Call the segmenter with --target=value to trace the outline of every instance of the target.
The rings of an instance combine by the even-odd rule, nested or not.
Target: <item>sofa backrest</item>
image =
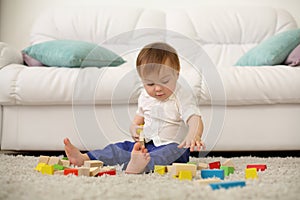
[[[111,38],[133,30],[147,28],[165,29],[165,13],[161,11],[141,8],[131,8],[129,7],[125,9],[120,7],[69,7],[71,8],[52,10],[44,13],[37,19],[33,27],[30,37],[30,43],[35,44],[51,40],[63,39],[80,40],[99,44]]]
[[[213,63],[218,67],[232,66],[244,53],[258,44],[265,39],[280,32],[296,28],[297,24],[291,15],[284,10],[267,7],[199,7],[178,9],[158,10],[140,8],[96,7],[87,7],[83,8],[76,8],[60,9],[52,11],[46,13],[37,20],[33,28],[31,35],[31,44],[34,44],[50,40],[61,39],[68,39],[88,41],[99,44],[113,37],[132,30],[147,28],[170,30],[187,37],[199,44],[203,48],[210,58]],[[140,35],[137,37],[148,37],[153,33],[149,32],[149,34]],[[137,39],[133,37],[133,40]]]
[[[292,29],[298,26],[290,14],[284,10],[265,7],[203,7],[196,8],[182,9],[177,11],[171,10],[167,12],[166,24],[168,29],[176,31],[198,42],[204,49],[216,66],[221,67],[232,66],[242,55],[265,39],[280,32]]]

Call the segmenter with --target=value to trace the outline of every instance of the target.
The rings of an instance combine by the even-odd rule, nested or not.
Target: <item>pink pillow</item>
[[[288,55],[287,59],[284,62],[284,64],[291,66],[299,66],[300,64],[300,44]]]
[[[22,53],[22,56],[25,63],[29,66],[44,66],[44,64],[37,60],[24,53]]]

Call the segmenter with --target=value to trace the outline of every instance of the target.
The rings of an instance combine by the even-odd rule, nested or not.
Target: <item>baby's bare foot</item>
[[[79,150],[78,148],[77,148],[72,144],[68,138],[65,138],[64,140],[65,148],[65,152],[71,164],[74,164],[76,166],[82,166],[86,160],[90,160],[87,154],[82,154]]]
[[[143,146],[141,149],[141,145],[138,141],[137,143],[135,143],[134,147],[131,153],[131,158],[125,172],[129,174],[138,174],[143,173],[145,169],[151,158],[150,159],[150,155],[147,150]]]

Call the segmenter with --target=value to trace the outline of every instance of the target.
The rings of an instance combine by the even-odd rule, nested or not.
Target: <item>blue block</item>
[[[220,179],[224,180],[224,170],[222,169],[204,169],[202,170],[201,171],[201,176],[203,179],[217,177],[215,178],[220,178]]]
[[[245,181],[230,181],[228,182],[212,183],[210,185],[213,190],[215,190],[223,188],[228,189],[228,188],[237,187],[242,187],[246,186],[246,185]]]

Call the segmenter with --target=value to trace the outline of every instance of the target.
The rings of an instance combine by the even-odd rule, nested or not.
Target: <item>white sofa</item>
[[[166,41],[175,47],[179,52],[182,68],[182,79],[188,82],[197,96],[203,115],[205,125],[204,138],[208,151],[248,151],[271,150],[300,150],[300,122],[300,68],[280,65],[275,66],[245,67],[233,66],[244,53],[272,35],[298,27],[292,16],[284,10],[265,7],[202,7],[162,10],[138,8],[96,7],[83,7],[54,10],[47,12],[37,19],[31,33],[31,44],[58,39],[80,40],[95,43],[109,48],[124,58],[127,62],[118,67],[97,68],[93,67],[86,68],[28,67],[24,65],[19,52],[13,52],[8,45],[1,44],[0,88],[1,150],[63,150],[63,138],[68,137],[82,150],[101,148],[110,143],[130,138],[128,129],[136,108],[137,98],[142,88],[141,83],[135,71],[135,60],[139,49],[149,42]]]

